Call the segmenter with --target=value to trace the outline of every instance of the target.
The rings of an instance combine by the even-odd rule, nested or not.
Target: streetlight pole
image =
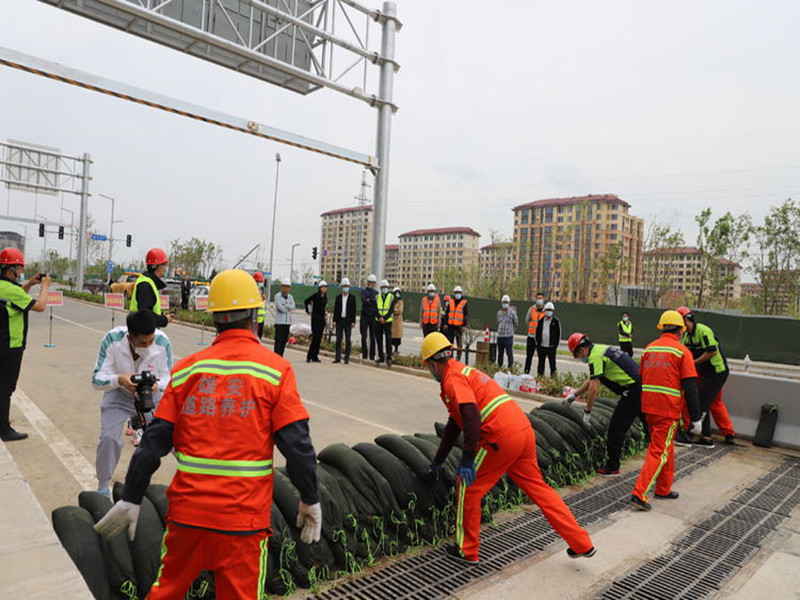
[[[299,246],[301,244],[299,243],[294,243],[291,247],[290,271],[289,277],[291,283],[291,280],[293,276],[293,267],[294,255],[295,247]]]
[[[281,160],[280,154],[276,153],[275,157],[276,165],[275,184],[273,208],[271,237],[269,261],[269,274],[267,278],[266,287],[268,296],[271,295],[271,285],[273,278],[273,266],[274,244],[278,192],[279,174],[279,168]]]
[[[109,242],[108,261],[111,262],[112,261],[113,239],[113,228],[115,223],[119,222],[123,222],[123,220],[114,220],[115,206],[115,198],[109,196],[104,194],[99,194],[97,195],[111,201],[111,214],[109,234]]]
[[[73,240],[73,236],[75,235],[74,228],[74,212],[75,211],[61,207],[63,208],[59,209],[63,212],[68,212],[71,216],[71,221],[69,237],[69,260],[68,265],[71,275],[72,273],[72,262]]]

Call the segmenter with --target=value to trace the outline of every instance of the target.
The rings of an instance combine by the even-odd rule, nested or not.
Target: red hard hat
[[[687,307],[683,306],[676,309],[676,311],[683,317],[692,316],[692,311]]]
[[[259,271],[257,271],[253,273],[253,277],[255,281],[260,283],[265,281],[264,275]]]
[[[25,261],[22,252],[17,249],[12,247],[8,247],[0,251],[0,264],[5,265],[18,265],[25,266]]]
[[[168,258],[166,253],[163,249],[157,248],[153,248],[147,251],[146,258],[146,266],[155,266],[169,263]]]
[[[570,335],[568,339],[568,347],[573,356],[575,355],[576,351],[584,340],[588,340],[588,336],[582,333],[577,332]]]

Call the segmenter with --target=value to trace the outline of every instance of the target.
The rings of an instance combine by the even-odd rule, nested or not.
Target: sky
[[[631,203],[631,214],[682,228],[689,245],[696,239],[694,216],[707,206],[716,214],[749,212],[756,221],[787,197],[800,198],[800,35],[800,4],[792,0],[679,0],[659,4],[628,0],[511,3],[513,10],[499,10],[490,2],[463,0],[456,3],[398,0],[398,16],[403,23],[396,42],[395,102],[399,107],[392,124],[387,243],[396,243],[398,234],[423,227],[470,226],[482,234],[481,245],[490,243],[492,232],[511,238],[514,205],[543,198],[612,193]],[[111,204],[96,194],[116,197],[115,236],[133,235],[133,248],[116,243],[113,256],[118,263],[141,258],[148,248],[195,236],[221,245],[226,267],[259,243],[262,261],[268,258],[275,177],[275,152],[281,153],[274,259],[276,276],[288,275],[290,247],[297,242],[295,266],[311,266],[311,248],[319,245],[321,212],[354,205],[363,170],[358,166],[147,108],[0,66],[0,137],[56,147],[68,154],[93,155],[90,209],[101,233],[107,233]],[[376,111],[364,103],[325,89],[305,97],[99,24],[35,0],[0,0],[0,46],[369,154],[374,154]],[[0,188],[0,214],[33,217],[33,211],[58,221],[62,199]],[[33,226],[27,225],[29,255],[36,256],[43,248]],[[66,255],[69,244],[50,238],[47,245]],[[22,225],[2,220],[0,228],[24,232]],[[64,205],[77,211],[78,197],[64,196]],[[371,30],[371,46],[377,50],[378,31]]]

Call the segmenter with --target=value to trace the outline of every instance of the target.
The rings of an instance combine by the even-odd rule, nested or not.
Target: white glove
[[[304,543],[309,544],[319,541],[321,536],[322,514],[320,503],[308,505],[301,501],[299,504],[296,525],[298,528],[302,528],[301,535],[301,539]]]
[[[583,417],[583,422],[584,426],[589,427],[591,426],[591,411],[588,411],[584,410]]]
[[[690,430],[697,433],[701,432],[702,428],[702,419],[700,419],[700,420],[692,422],[692,426]]]
[[[570,406],[577,398],[577,396],[575,393],[571,393],[562,401],[562,405],[566,406]]]
[[[113,537],[119,534],[127,528],[129,540],[133,541],[135,536],[136,528],[140,511],[140,505],[129,502],[120,499],[108,512],[103,518],[94,525],[95,531],[107,537]]]

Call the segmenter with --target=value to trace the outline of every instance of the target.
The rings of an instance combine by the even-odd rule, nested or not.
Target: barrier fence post
[[[53,342],[53,306],[63,306],[63,292],[59,290],[55,291],[48,291],[46,298],[46,305],[50,307],[49,324],[49,342],[43,346],[45,347],[52,348],[57,346]]]

